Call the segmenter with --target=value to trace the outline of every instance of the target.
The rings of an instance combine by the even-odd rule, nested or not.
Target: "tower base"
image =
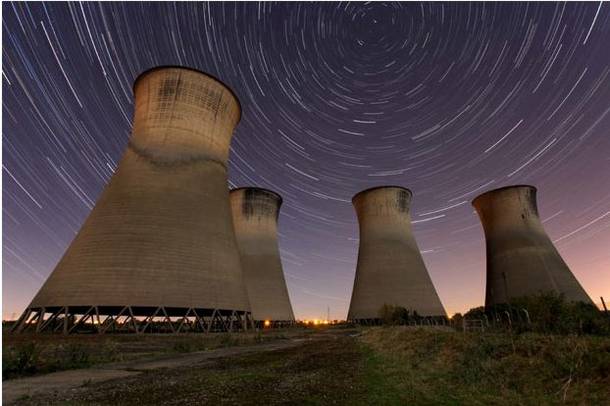
[[[446,316],[420,316],[416,318],[411,317],[409,320],[405,320],[401,322],[397,323],[397,325],[425,326],[437,326],[448,325],[448,320]],[[367,319],[347,319],[348,322],[360,325],[367,326],[379,326],[384,324],[383,319],[379,318],[369,318]]]
[[[117,333],[147,334],[156,333],[167,333],[171,334],[186,333],[232,332],[245,331],[255,328],[250,312],[234,310],[164,307],[110,306],[55,306],[53,307],[31,307],[27,308],[12,328],[10,332],[19,333],[94,334]]]
[[[268,328],[275,329],[292,327],[296,325],[296,322],[293,320],[271,320],[267,321],[263,320],[254,320],[254,326],[258,329],[263,329]]]

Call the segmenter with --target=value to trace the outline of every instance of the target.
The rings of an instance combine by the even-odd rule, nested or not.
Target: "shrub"
[[[378,313],[381,323],[385,325],[389,325],[393,324],[393,316],[395,308],[394,306],[386,304],[383,304]]]
[[[461,328],[462,326],[463,321],[464,317],[460,312],[456,313],[451,317],[451,325],[455,326],[453,327]]]
[[[220,337],[220,345],[223,347],[229,347],[233,346],[238,345],[238,341],[236,337],[233,334],[229,333],[223,333]]]
[[[563,334],[581,334],[610,335],[610,320],[598,308],[591,304],[567,301],[563,295],[552,292],[520,297],[512,299],[508,304],[495,305],[489,308],[479,307],[469,310],[463,317],[470,319],[486,319],[495,323],[496,327],[510,325],[513,330],[517,332],[531,331],[544,333]]]
[[[531,320],[532,328],[536,331],[563,334],[589,334],[606,335],[610,334],[610,322],[606,316],[594,305],[581,302],[572,302],[566,301],[564,296],[553,293],[540,293],[542,294],[531,296],[526,296],[514,299],[510,304],[514,307],[527,310]]]
[[[404,307],[400,306],[396,306],[385,304],[380,308],[378,314],[380,322],[384,325],[403,325],[413,323],[417,324],[421,323],[424,319],[424,317],[419,315],[416,311],[411,312]]]
[[[409,312],[406,308],[398,306],[396,306],[392,314],[392,320],[394,324],[398,324],[400,325],[407,324],[409,320]]]
[[[3,360],[3,379],[9,379],[14,377],[32,374],[38,371],[39,365],[40,350],[35,343],[30,342],[18,346],[4,353]]]
[[[66,351],[67,357],[67,362],[70,368],[76,368],[88,366],[90,363],[90,353],[89,349],[82,345],[72,344],[67,347]]]

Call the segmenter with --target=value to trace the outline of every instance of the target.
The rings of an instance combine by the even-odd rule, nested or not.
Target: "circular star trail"
[[[359,233],[350,197],[364,188],[386,184],[398,184],[413,190],[412,215],[415,235],[432,279],[449,314],[483,303],[485,255],[483,232],[469,201],[481,192],[510,184],[529,183],[539,188],[539,207],[546,231],[593,300],[610,295],[610,57],[608,50],[610,6],[599,3],[422,3],[77,3],[4,3],[3,8],[3,243],[4,318],[14,317],[27,305],[72,240],[112,174],[127,143],[131,128],[133,78],[155,65],[185,65],[207,71],[231,85],[241,100],[243,115],[232,142],[229,186],[261,186],[278,192],[285,198],[280,218],[280,250],[296,317],[324,317],[329,306],[332,318],[345,318],[354,276]]]

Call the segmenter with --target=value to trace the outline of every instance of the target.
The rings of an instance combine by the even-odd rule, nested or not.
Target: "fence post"
[[[521,310],[523,311],[526,317],[527,324],[529,325],[531,324],[531,320],[529,315],[529,311],[528,313],[527,309],[523,308]]]
[[[508,325],[509,323],[509,328],[512,327],[512,322],[510,313],[507,311],[503,312],[507,315]]]

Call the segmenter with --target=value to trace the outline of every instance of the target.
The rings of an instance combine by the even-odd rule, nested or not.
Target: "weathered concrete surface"
[[[353,292],[348,315],[349,320],[378,318],[380,309],[384,304],[402,306],[423,316],[445,316],[446,314],[428,273],[411,230],[410,205],[412,195],[408,189],[395,186],[386,186],[366,190],[354,195],[353,202],[358,218],[360,230],[359,252]]]
[[[135,105],[133,134],[115,173],[79,232],[55,269],[33,300],[30,307],[92,306],[136,306],[225,309],[248,311],[249,307],[234,234],[229,202],[226,165],[232,133],[240,118],[239,102],[230,90],[217,80],[203,73],[185,68],[168,67],[151,70],[140,76],[135,85]]]
[[[244,277],[254,320],[287,321],[294,321],[294,316],[289,297],[281,262],[277,238],[278,217],[282,200],[280,196],[274,192],[258,188],[240,188],[231,191],[230,196],[234,224]]]
[[[593,303],[563,260],[545,231],[539,217],[536,199],[536,188],[528,185],[517,185],[489,191],[475,198],[472,203],[479,215],[485,232],[487,264],[486,299],[486,306],[505,303],[511,298],[543,292],[554,292],[564,294],[567,300]]]

